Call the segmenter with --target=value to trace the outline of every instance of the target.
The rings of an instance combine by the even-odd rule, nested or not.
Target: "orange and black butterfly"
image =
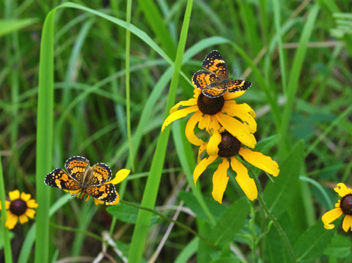
[[[115,186],[109,182],[112,176],[112,172],[108,165],[99,162],[91,167],[89,165],[89,160],[80,156],[73,156],[66,161],[65,166],[67,172],[61,168],[57,168],[45,176],[44,183],[47,185],[65,190],[74,191],[80,191],[82,195],[86,194],[102,201],[109,203],[111,203],[115,201],[117,197]]]
[[[220,54],[217,50],[212,50],[205,58],[201,66],[207,70],[200,70],[195,73],[192,78],[192,82],[197,88],[201,89],[203,94],[208,97],[212,98],[216,98],[221,96],[227,91],[231,93],[239,91],[243,91],[248,89],[253,83],[243,80],[234,80],[228,78],[228,69],[224,60]]]

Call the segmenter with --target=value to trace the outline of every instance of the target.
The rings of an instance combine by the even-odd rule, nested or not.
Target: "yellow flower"
[[[208,143],[203,143],[200,147],[198,157],[198,164],[195,169],[193,175],[195,185],[200,175],[204,172],[208,165],[214,162],[219,156],[223,162],[219,164],[217,169],[214,174],[212,179],[213,185],[213,189],[212,194],[214,199],[220,203],[222,203],[223,195],[227,186],[229,178],[227,174],[227,171],[230,165],[232,169],[237,175],[235,178],[241,188],[248,198],[252,201],[257,198],[258,194],[257,188],[254,179],[249,177],[247,168],[236,157],[238,154],[251,164],[261,169],[274,176],[279,175],[279,165],[268,156],[266,156],[259,152],[251,151],[250,149],[242,147],[242,143],[235,137],[227,131],[222,128],[219,132],[215,132],[210,138]],[[205,149],[209,156],[200,161],[200,155]],[[229,164],[228,158],[231,160]]]
[[[331,224],[329,224],[338,218],[343,214],[344,214],[346,215],[343,221],[342,227],[345,232],[346,232],[351,228],[352,230],[352,189],[346,187],[346,185],[342,183],[338,183],[336,188],[334,188],[335,192],[336,192],[340,195],[341,199],[335,204],[335,208],[330,211],[326,212],[322,217],[322,220],[324,224],[325,229],[333,229],[335,225]]]
[[[222,127],[229,131],[233,136],[236,136],[241,143],[250,147],[253,149],[257,141],[253,135],[257,129],[257,125],[254,119],[255,113],[251,107],[245,103],[241,104],[237,104],[233,99],[243,95],[245,91],[241,91],[233,93],[226,92],[224,95],[217,98],[210,98],[202,94],[201,90],[196,88],[194,91],[194,98],[192,98],[187,101],[182,101],[178,103],[170,110],[170,114],[166,119],[162,127],[162,131],[172,122],[193,113],[187,124],[185,133],[188,140],[195,145],[202,145],[204,142],[195,135],[194,131],[196,124],[202,131],[204,129],[210,133],[217,131]],[[179,109],[182,106],[186,108]]]
[[[114,179],[106,182],[102,185],[112,184],[115,185],[119,183],[125,179],[128,175],[130,172],[130,170],[126,169],[120,169],[116,174]],[[119,203],[119,196],[118,192],[114,189],[116,192],[117,197],[116,197],[115,201],[111,203],[105,202],[106,205],[114,205],[118,203]],[[94,198],[95,205],[102,204],[104,204],[104,201]],[[81,190],[80,188],[79,190],[71,191],[69,191],[71,195],[79,193]],[[88,194],[85,200],[86,202],[88,201],[90,196]],[[77,197],[83,198],[84,194],[82,195],[78,195]]]
[[[34,199],[30,199],[32,195],[24,193],[20,194],[19,190],[16,190],[9,192],[9,197],[11,201],[5,201],[6,209],[6,215],[7,219],[5,225],[9,229],[13,229],[17,223],[19,218],[21,224],[28,222],[28,217],[33,218],[35,214],[35,210],[31,208],[37,208],[38,206]],[[0,211],[1,209],[1,202],[0,204]]]

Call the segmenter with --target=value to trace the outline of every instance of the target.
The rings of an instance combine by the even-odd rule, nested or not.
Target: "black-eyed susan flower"
[[[352,231],[352,189],[346,187],[346,185],[342,183],[338,183],[336,188],[334,188],[335,192],[337,192],[341,198],[335,205],[335,208],[327,212],[322,216],[322,220],[324,224],[325,229],[332,229],[336,226],[330,223],[334,221],[338,218],[343,214],[345,214],[345,217],[343,221],[342,227],[345,232],[346,232],[351,228]]]
[[[233,93],[225,92],[222,96],[215,98],[210,98],[202,94],[201,89],[194,89],[194,97],[186,101],[182,101],[178,103],[170,110],[170,114],[166,119],[162,127],[162,131],[171,123],[188,115],[194,113],[189,120],[187,124],[185,133],[188,140],[195,145],[202,145],[203,141],[195,135],[194,130],[197,124],[200,129],[208,131],[210,133],[217,131],[222,127],[223,127],[231,134],[237,138],[242,143],[252,148],[256,145],[256,140],[253,134],[256,132],[257,126],[256,122],[254,119],[256,115],[252,108],[245,103],[238,105],[234,99],[244,94],[246,91],[240,91]],[[182,106],[185,108],[178,109]]]
[[[18,189],[13,191],[9,192],[9,199],[12,201],[5,201],[6,209],[6,215],[7,219],[5,223],[5,227],[9,229],[13,229],[18,221],[22,224],[28,222],[28,218],[34,218],[35,210],[38,206],[34,199],[30,199],[32,195],[22,192],[21,195]],[[0,204],[0,211],[1,209],[1,202]]]
[[[215,132],[210,138],[208,143],[204,143],[200,146],[198,158],[199,162],[194,171],[193,176],[195,185],[200,175],[204,172],[208,165],[214,162],[219,156],[223,162],[219,164],[217,169],[214,174],[212,179],[213,185],[213,189],[212,194],[214,199],[220,203],[222,203],[223,195],[227,186],[229,178],[227,174],[227,171],[230,165],[232,169],[237,175],[235,178],[241,188],[248,198],[252,201],[257,198],[258,194],[257,188],[254,179],[249,177],[247,168],[240,162],[241,158],[235,158],[240,155],[249,163],[261,169],[274,176],[279,174],[279,165],[269,157],[264,155],[260,152],[256,152],[244,147],[240,141],[230,133],[222,128],[219,132]],[[210,157],[205,158],[200,161],[200,155],[205,149]]]

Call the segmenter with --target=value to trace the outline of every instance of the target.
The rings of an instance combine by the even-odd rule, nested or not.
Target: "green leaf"
[[[280,135],[276,134],[278,135],[274,135],[261,140],[257,143],[255,147],[255,151],[258,151],[264,154],[267,154],[270,148],[277,144],[280,139]]]
[[[329,244],[332,238],[335,233],[335,231],[325,229],[321,220],[318,220],[315,224],[306,230],[298,239],[293,247],[294,252],[296,256],[297,261],[302,261],[311,262],[323,253],[326,248]]]
[[[0,20],[0,37],[2,37],[2,36],[21,29],[37,22],[37,20],[36,18],[32,18],[30,19],[25,19],[7,20]]]
[[[264,194],[264,198],[268,206],[270,211],[277,217],[283,213],[293,200],[292,196],[296,194],[298,187],[298,178],[304,155],[304,142],[300,140],[296,145],[280,167],[280,172],[277,178],[274,178],[274,183],[268,183],[265,189]]]
[[[221,258],[208,262],[211,263],[239,263],[243,262],[242,260],[229,257],[225,257],[227,258]]]
[[[120,204],[115,206],[111,206],[107,208],[107,212],[121,221],[126,223],[135,224],[136,222],[139,210],[138,208],[123,204]],[[151,224],[153,224],[159,221],[159,217],[155,215],[153,215],[151,220]]]
[[[348,237],[340,235],[337,235],[332,238],[331,242],[327,248],[325,249],[324,254],[329,256],[330,257],[341,258],[345,258],[350,257],[351,253],[351,251],[352,243]]]
[[[244,224],[249,213],[249,206],[248,201],[245,197],[237,201],[230,206],[222,216],[219,221],[213,229],[207,234],[207,238],[215,245],[222,245],[234,239],[235,236]]]
[[[178,196],[182,200],[183,200],[187,207],[189,207],[196,215],[209,223],[211,223],[208,217],[200,205],[196,198],[194,194],[192,193],[181,191]],[[218,222],[220,218],[220,216],[224,214],[226,210],[225,206],[221,205],[212,198],[208,197],[203,197],[204,200],[211,213]]]

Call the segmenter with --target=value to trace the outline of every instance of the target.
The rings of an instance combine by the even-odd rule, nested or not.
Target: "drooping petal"
[[[352,228],[352,216],[350,215],[346,215],[343,221],[342,227],[345,232],[348,232],[349,229]]]
[[[207,143],[206,141],[205,143],[201,144],[199,148],[197,160],[197,164],[198,163],[201,161],[200,157],[201,155],[204,151],[205,149],[206,151]]]
[[[106,205],[115,205],[119,203],[120,199],[119,200],[119,195],[117,192],[117,196],[115,201],[111,203],[106,203]]]
[[[27,207],[32,208],[37,208],[38,206],[38,204],[34,201],[36,200],[32,199],[28,201],[27,202]]]
[[[9,209],[11,202],[10,201],[6,201],[5,199],[5,206],[6,210]],[[1,202],[0,203],[0,211],[2,209]]]
[[[231,168],[235,171],[237,175],[235,179],[247,197],[249,199],[252,201],[258,197],[258,192],[254,179],[253,179],[249,177],[247,168],[239,161],[235,157],[231,157]]]
[[[193,178],[195,186],[196,184],[196,183],[199,177],[204,171],[207,167],[209,165],[213,162],[215,161],[218,156],[209,156],[208,158],[204,158],[196,167],[193,173]]]
[[[6,227],[11,230],[12,229],[14,228],[17,223],[18,219],[18,217],[17,216],[13,214],[8,210],[7,212],[6,210],[6,215],[7,219],[5,223],[5,227]]]
[[[220,133],[216,132],[210,137],[206,150],[207,149],[208,156],[209,155],[211,156],[216,155],[217,157],[219,150],[218,146],[221,142],[221,138],[222,138]]]
[[[16,200],[20,198],[20,194],[19,190],[13,190],[15,191],[10,191],[9,193],[9,197],[12,201]]]
[[[227,175],[227,171],[229,167],[229,163],[226,158],[222,158],[223,162],[219,164],[217,169],[214,173],[212,180],[213,184],[213,189],[212,194],[213,198],[221,204],[222,203],[223,195],[226,189],[229,179]]]
[[[180,106],[192,106],[197,105],[197,99],[193,98],[190,99],[186,101],[182,101],[178,103],[174,106],[171,108],[169,113],[171,114],[176,111],[177,111]]]
[[[336,192],[342,197],[343,197],[350,193],[350,192],[346,185],[342,183],[338,183],[336,188],[334,188],[335,192]]]
[[[223,96],[225,100],[230,100],[234,99],[243,95],[246,91],[240,91],[232,93],[226,92]]]
[[[333,229],[335,225],[329,224],[334,221],[342,215],[343,213],[341,209],[342,208],[335,208],[327,212],[322,216],[322,220],[324,224],[324,228],[327,229]]]
[[[256,140],[253,134],[251,134],[247,126],[234,118],[230,116],[226,115],[221,112],[220,112],[216,114],[215,115],[222,126],[235,137],[243,144],[251,148],[254,148],[256,144]]]
[[[195,112],[198,110],[198,106],[190,106],[192,107],[185,108],[174,112],[168,116],[164,122],[162,127],[162,131],[164,130],[166,126],[167,126],[174,121],[182,118],[186,116],[191,113]]]
[[[109,182],[110,183],[114,184],[115,185],[121,182],[122,181],[129,175],[130,171],[131,170],[126,169],[123,169],[119,170],[116,174],[114,179]]]
[[[199,123],[198,125],[199,129],[204,130],[204,129],[208,131],[209,127],[209,123],[210,123],[211,116],[207,114],[205,114],[200,118]]]
[[[217,118],[215,117],[217,116],[210,116],[210,122],[209,120],[208,130],[206,130],[210,133],[219,132],[219,129],[220,131],[222,127],[221,126]]]
[[[31,196],[30,194],[27,194],[23,192],[21,194],[21,199],[26,202],[26,201],[30,200]]]
[[[24,214],[22,215],[20,215],[19,218],[20,223],[23,224],[27,222],[28,222],[28,217]]]
[[[250,149],[242,148],[241,148],[239,152],[239,153],[246,161],[255,166],[259,168],[276,177],[279,173],[280,172],[278,164],[274,161],[273,161],[271,157],[265,155],[259,152],[251,151]]]
[[[185,131],[185,134],[189,142],[193,144],[194,145],[200,145],[204,143],[203,140],[202,140],[195,135],[194,130],[196,125],[200,120],[203,114],[202,112],[198,110],[191,116],[187,123]]]
[[[33,218],[35,214],[35,210],[33,209],[26,209],[25,214],[27,216],[31,218]]]
[[[247,124],[248,127],[251,133],[255,133],[257,129],[257,124],[253,117],[251,113],[255,115],[254,111],[246,104],[238,104],[234,101],[225,101],[225,103],[222,109],[222,113],[223,112],[230,116],[237,117]]]

